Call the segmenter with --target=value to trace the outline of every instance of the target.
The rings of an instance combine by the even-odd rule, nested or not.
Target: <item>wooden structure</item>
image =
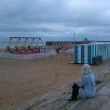
[[[75,45],[74,50],[74,63],[79,64],[77,63],[85,64],[83,63],[93,64],[93,57],[101,56],[102,58],[102,60],[106,60],[106,59],[110,58],[110,43],[98,43],[94,44],[87,44]]]

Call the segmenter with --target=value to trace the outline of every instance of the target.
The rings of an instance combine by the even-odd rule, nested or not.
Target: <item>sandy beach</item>
[[[4,59],[0,59],[0,104],[4,109],[4,110],[8,108],[10,110],[13,108],[15,108],[28,100],[29,100],[37,96],[39,96],[51,90],[53,90],[65,84],[71,80],[73,80],[79,77],[80,75],[81,65],[79,64],[69,64],[69,62],[72,62],[72,55],[62,55],[64,56],[59,56],[57,57],[32,60],[18,60]]]

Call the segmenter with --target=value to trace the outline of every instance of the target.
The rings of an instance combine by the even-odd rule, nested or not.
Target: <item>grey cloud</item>
[[[25,0],[1,0],[0,7],[0,32],[37,32],[63,32],[69,31],[71,32],[75,31],[79,33],[87,32],[94,33],[98,32],[103,33],[109,33],[110,31],[110,10],[109,6],[110,2],[109,0],[94,0],[96,1],[90,0],[76,0],[78,1],[72,0]]]

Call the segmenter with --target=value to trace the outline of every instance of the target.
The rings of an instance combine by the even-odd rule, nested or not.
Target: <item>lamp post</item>
[[[74,33],[74,47],[75,45],[75,31]]]

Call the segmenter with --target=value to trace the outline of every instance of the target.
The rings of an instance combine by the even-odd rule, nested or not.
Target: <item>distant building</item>
[[[73,47],[74,44],[87,44],[91,42],[92,41],[87,40],[89,39],[85,39],[82,41],[47,41],[46,44],[48,46],[52,46],[54,48],[63,48],[67,49]]]
[[[110,44],[110,41],[95,41],[87,40],[89,39],[85,37],[84,40],[80,41],[48,41],[47,40],[46,45],[52,47],[50,48],[59,49],[64,49],[73,48],[74,44],[76,45],[77,44],[88,44],[96,42],[99,43],[97,42],[101,43],[100,42],[106,43],[109,42]]]

